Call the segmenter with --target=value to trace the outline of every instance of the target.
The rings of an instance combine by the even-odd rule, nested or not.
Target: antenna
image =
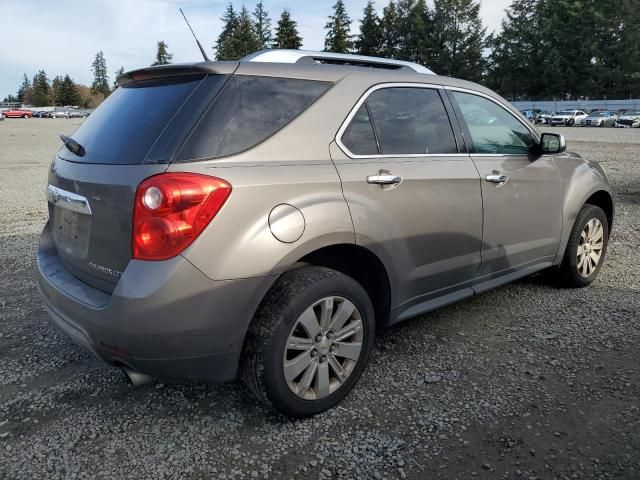
[[[188,26],[198,46],[205,61],[210,61],[210,60],[207,55],[201,44],[195,34],[186,17],[184,13],[181,8],[179,10]]]

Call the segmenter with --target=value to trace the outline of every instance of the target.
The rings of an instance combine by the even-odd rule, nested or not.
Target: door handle
[[[486,181],[490,182],[491,183],[501,184],[505,183],[508,179],[508,177],[507,176],[496,171],[495,171],[491,174],[490,174],[485,177]]]
[[[388,185],[392,185],[401,183],[403,179],[401,176],[392,174],[387,172],[379,172],[375,175],[367,176],[366,180],[368,184]]]

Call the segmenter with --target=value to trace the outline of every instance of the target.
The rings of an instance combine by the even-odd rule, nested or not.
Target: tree
[[[424,0],[399,0],[398,7],[400,18],[400,26],[398,52],[398,58],[426,65],[431,63],[433,58],[432,49],[432,38],[430,35],[432,28],[432,21],[429,10]]]
[[[498,92],[512,99],[524,96],[538,96],[543,91],[546,75],[540,75],[540,66],[544,60],[542,31],[543,13],[540,0],[514,0],[508,10],[502,24],[502,30],[498,35],[490,37],[488,41],[491,51],[488,59],[489,63],[488,84]]]
[[[268,13],[264,8],[262,0],[260,0],[256,6],[253,13],[254,21],[255,34],[258,40],[259,49],[268,49],[272,41],[271,23],[271,19]]]
[[[118,87],[117,78],[124,74],[124,69],[122,65],[119,69],[114,72],[114,77],[115,75],[113,86],[113,90],[117,89]]]
[[[277,25],[275,35],[275,39],[273,44],[273,48],[290,49],[300,49],[302,45],[302,39],[297,30],[297,24],[291,17],[289,11],[285,9],[282,13]]]
[[[32,103],[34,107],[48,106],[52,103],[50,83],[44,70],[40,70],[34,77],[32,85],[33,92],[32,93]]]
[[[218,37],[215,48],[217,60],[232,60],[237,58],[234,48],[233,36],[237,28],[238,21],[236,12],[231,2],[229,3],[225,12],[225,13],[221,19],[223,23],[223,29]]]
[[[100,50],[96,55],[92,64],[92,70],[94,74],[94,79],[91,88],[93,95],[101,93],[106,99],[111,91],[109,85],[109,78],[107,74],[107,67],[103,52]]]
[[[17,96],[15,96],[11,94],[7,95],[9,96],[4,97],[3,102],[12,103],[16,103],[20,101]]]
[[[76,85],[68,74],[63,77],[55,77],[59,79],[59,84],[57,89],[55,92],[55,104],[61,106],[79,106],[81,99]]]
[[[245,6],[242,7],[238,16],[237,28],[232,36],[234,42],[235,58],[233,59],[238,59],[255,52],[256,51],[261,49],[260,41],[256,33],[254,24],[251,15]]]
[[[433,43],[434,53],[430,67],[434,69],[438,74],[452,76],[474,81],[481,81],[484,75],[486,63],[482,53],[485,46],[486,29],[483,25],[480,16],[480,3],[473,0],[435,0],[435,8],[433,22]]]
[[[30,103],[24,97],[30,97],[31,93],[32,86],[26,73],[23,74],[23,79],[22,83],[17,92],[17,97],[19,102],[24,103]]]
[[[383,15],[381,20],[382,42],[381,40],[382,46],[381,56],[392,58],[397,58],[399,49],[400,41],[399,28],[400,20],[395,2],[394,0],[390,0],[389,4],[383,9]]]
[[[343,0],[338,0],[333,7],[333,14],[329,16],[329,20],[325,26],[326,34],[324,49],[326,51],[340,53],[347,53],[353,49],[353,40],[350,31],[351,20],[348,15]]]
[[[63,103],[59,103],[59,97],[62,83],[63,79],[59,74],[51,81],[51,97],[53,101],[54,105],[64,105]]]
[[[151,66],[170,64],[173,57],[173,55],[168,52],[168,45],[163,41],[159,41],[157,44],[157,49],[155,62]]]
[[[360,22],[360,31],[354,45],[356,52],[361,55],[377,56],[381,54],[383,37],[381,23],[373,4],[373,0],[369,0],[364,10],[362,19]]]

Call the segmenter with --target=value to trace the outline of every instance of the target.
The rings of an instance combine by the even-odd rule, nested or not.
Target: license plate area
[[[70,210],[56,206],[52,208],[53,214],[52,233],[54,241],[59,252],[63,252],[70,257],[77,259],[87,259],[88,253],[91,225],[91,216],[83,214]]]

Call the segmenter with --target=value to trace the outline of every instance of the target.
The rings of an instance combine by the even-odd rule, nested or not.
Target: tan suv
[[[435,75],[423,67],[391,60],[295,51],[260,52],[240,62],[212,62],[156,67],[133,71],[119,78],[120,87],[84,122],[53,158],[48,184],[49,220],[43,231],[38,256],[40,292],[51,317],[70,337],[109,363],[123,368],[136,384],[157,377],[230,381],[238,373],[253,392],[284,414],[297,417],[311,416],[336,404],[355,386],[367,363],[376,330],[548,268],[566,286],[585,286],[594,280],[604,260],[614,209],[608,181],[599,165],[566,152],[562,135],[541,134],[501,97],[477,84]]]

